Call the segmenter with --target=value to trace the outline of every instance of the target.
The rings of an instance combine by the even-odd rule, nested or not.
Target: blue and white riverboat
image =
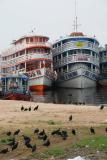
[[[96,86],[99,74],[99,48],[99,43],[95,37],[90,37],[86,36],[81,32],[74,32],[70,34],[70,35],[63,38],[61,38],[54,43],[53,46],[53,64],[54,70],[56,74],[56,78],[55,82],[56,86],[60,87],[73,88],[83,88],[94,87]]]
[[[99,83],[100,85],[105,87],[106,85],[107,87],[107,43],[104,48],[100,48],[100,53],[99,51],[100,59],[100,70]]]

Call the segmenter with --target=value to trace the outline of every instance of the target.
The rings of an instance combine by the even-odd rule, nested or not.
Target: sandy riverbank
[[[44,127],[44,123],[46,128],[47,127],[47,121],[52,120],[57,122],[61,122],[61,126],[62,125],[70,127],[72,123],[72,126],[86,126],[106,124],[107,122],[107,110],[106,106],[103,110],[100,110],[98,106],[92,106],[80,105],[82,106],[77,105],[73,105],[57,104],[51,104],[30,102],[22,101],[11,101],[5,100],[7,101],[1,100],[0,101],[0,126],[4,128],[12,127],[13,128],[18,127],[23,128],[27,126],[28,127],[33,127],[39,126]],[[31,105],[32,110],[30,112],[28,111],[21,111],[20,109],[22,105],[27,108],[29,108]],[[33,111],[33,110],[36,105],[39,105],[39,109],[37,111]],[[69,122],[69,117],[72,113],[73,118],[72,122]]]
[[[94,136],[106,136],[104,129],[107,123],[107,110],[106,106],[103,110],[100,110],[98,106],[75,105],[57,104],[53,104],[47,103],[49,104],[31,102],[19,101],[14,101],[0,100],[0,141],[9,137],[5,135],[7,131],[12,131],[12,134],[16,129],[20,129],[21,131],[17,137],[16,138],[19,143],[18,149],[14,150],[16,151],[11,151],[10,147],[8,153],[4,155],[0,155],[0,160],[8,160],[12,159],[17,160],[34,160],[31,156],[35,157],[35,160],[41,159],[45,160],[49,159],[50,160],[50,158],[44,159],[46,158],[37,158],[40,157],[44,157],[46,153],[47,157],[52,157],[52,155],[54,155],[58,156],[59,153],[60,157],[63,153],[66,157],[73,157],[77,155],[89,155],[90,157],[90,153],[97,154],[96,149],[94,150],[89,150],[89,149],[86,151],[87,148],[83,148],[83,151],[77,149],[77,150],[72,149],[71,144],[73,144],[85,138],[88,138],[92,136],[89,132],[89,128],[90,126],[94,126],[96,130],[96,135]],[[38,140],[37,136],[35,136],[33,132],[35,128],[39,128],[40,130],[45,129],[47,135],[51,142],[51,146],[49,148],[43,147],[43,141],[39,140]],[[35,144],[35,142],[37,146],[37,150],[36,152],[32,154],[30,149],[26,148],[24,144],[22,134],[24,134],[31,137],[31,144]],[[57,128],[65,129],[68,133],[68,137],[66,141],[64,141],[60,138],[56,136],[55,137],[51,135],[51,132],[55,129],[59,129]],[[75,127],[78,133],[75,137],[72,135],[71,130],[74,126]],[[29,108],[31,105],[31,111],[21,111],[21,108],[22,104],[25,108]],[[36,105],[40,105],[37,111],[33,110]],[[6,148],[6,144],[2,144],[0,146],[1,150],[2,148]],[[69,121],[69,117],[72,113],[73,118],[72,121]],[[100,155],[98,160],[101,159],[103,160],[101,156]],[[105,155],[105,151],[104,150],[103,155]],[[57,160],[62,160],[62,158],[61,158]],[[97,128],[100,126],[102,128]]]

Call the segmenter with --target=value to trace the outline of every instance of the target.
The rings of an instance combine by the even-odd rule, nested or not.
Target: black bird
[[[103,110],[104,109],[104,105],[101,105],[100,108],[100,110]]]
[[[34,135],[36,132],[38,134],[39,133],[39,129],[37,127],[34,131]]]
[[[73,120],[72,119],[72,115],[69,116],[69,121]]]
[[[68,137],[68,135],[67,131],[63,130],[62,130],[61,134],[67,137]]]
[[[15,131],[14,134],[14,135],[18,135],[20,131],[20,129],[19,129]]]
[[[38,135],[38,139],[43,139],[44,136],[42,135]]]
[[[75,105],[78,105],[78,102],[74,102]]]
[[[28,143],[31,141],[30,137],[23,135],[22,135],[24,139],[25,142]]]
[[[16,142],[12,147],[12,151],[16,149],[18,146],[18,142]]]
[[[72,129],[72,134],[75,135],[76,135],[76,130],[74,129]]]
[[[94,128],[91,127],[90,130],[91,133],[94,134],[95,134],[95,132]]]
[[[57,103],[55,99],[53,100],[53,104],[56,104]]]
[[[43,137],[44,142],[46,140],[48,136],[45,134]]]
[[[61,133],[60,128],[56,130],[53,130],[51,133],[51,135],[55,135],[56,133],[56,135],[59,134],[60,131]]]
[[[24,111],[27,111],[28,109],[29,108],[25,108]]]
[[[62,129],[61,136],[63,140],[66,140],[68,136],[67,131],[63,130]]]
[[[50,141],[48,139],[43,145],[43,146],[47,146],[47,148],[50,144]]]
[[[34,109],[35,110],[33,111],[38,110],[39,105],[37,105]]]
[[[32,152],[36,151],[36,143],[33,147],[32,145]]]
[[[79,105],[82,105],[82,102],[79,102]]]
[[[29,107],[29,111],[31,111],[31,107]]]
[[[25,142],[25,146],[28,148],[32,148],[32,146],[29,142]]]
[[[38,133],[38,135],[43,136],[45,134],[45,130],[43,129],[42,131]]]
[[[7,148],[2,150],[1,149],[0,154],[6,154],[8,151],[9,153],[8,148]]]
[[[22,104],[21,111],[23,111],[24,110],[24,106]]]
[[[6,133],[9,137],[11,134],[10,130],[9,132]]]

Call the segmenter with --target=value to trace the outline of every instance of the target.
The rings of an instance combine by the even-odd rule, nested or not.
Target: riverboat
[[[1,70],[2,76],[10,74],[24,74],[28,76],[29,78],[28,83],[30,90],[43,90],[48,88],[52,86],[53,80],[53,70],[52,57],[52,53],[51,48],[52,50],[52,45],[48,42],[49,38],[45,36],[38,35],[34,35],[34,33],[22,37],[17,40],[14,40],[12,44],[12,47],[1,53]]]
[[[94,37],[90,37],[85,35],[81,32],[74,32],[69,35],[70,36],[62,37],[53,44],[53,64],[54,70],[56,74],[56,80],[55,82],[56,86],[60,87],[73,88],[83,88],[94,87],[96,86],[99,74],[99,43],[97,39],[93,36]]]
[[[28,87],[28,77],[24,75],[17,75],[13,74],[15,75],[12,75],[8,76],[10,75],[1,78],[2,94],[3,99],[12,100],[24,100],[28,101],[32,98],[31,97]]]
[[[99,81],[98,81],[100,85],[105,87],[106,85],[107,87],[107,43],[103,49],[101,46],[99,54],[100,56],[100,72]]]

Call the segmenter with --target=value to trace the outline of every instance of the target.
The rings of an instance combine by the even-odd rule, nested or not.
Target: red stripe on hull
[[[42,91],[48,88],[48,86],[44,85],[34,85],[36,86],[31,86],[29,87],[31,91]]]
[[[31,96],[23,94],[17,93],[9,93],[4,95],[4,99],[13,100],[20,100],[29,101],[31,97]]]

